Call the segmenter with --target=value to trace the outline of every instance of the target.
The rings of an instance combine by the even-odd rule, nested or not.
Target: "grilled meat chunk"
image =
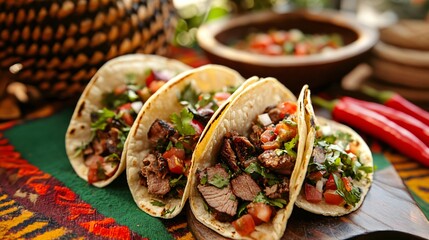
[[[208,205],[221,214],[225,214],[232,217],[236,214],[237,210],[238,202],[232,191],[230,184],[226,187],[220,189],[214,186],[210,185],[201,185],[201,184],[197,186],[199,191]]]
[[[232,140],[226,137],[224,137],[220,155],[222,161],[227,164],[232,171],[236,172],[240,170],[240,169],[237,162],[237,158],[232,145]]]
[[[247,201],[253,201],[256,196],[261,190],[257,183],[247,174],[240,174],[240,175],[233,179],[231,181],[232,190],[235,196]]]
[[[295,157],[291,156],[287,154],[283,154],[277,155],[276,151],[274,150],[269,150],[262,152],[258,157],[259,162],[265,167],[274,171],[282,174],[289,175],[291,174],[295,164]]]
[[[155,146],[159,144],[164,144],[162,143],[168,142],[169,137],[175,135],[176,131],[169,123],[163,120],[157,119],[152,123],[148,133],[148,138],[151,144]]]
[[[232,138],[233,142],[234,150],[241,165],[244,165],[247,159],[251,158],[255,151],[255,148],[251,142],[246,137],[242,136],[233,136]]]
[[[170,191],[169,179],[168,170],[168,164],[166,159],[162,157],[162,155],[158,153],[156,155],[151,153],[146,156],[143,160],[143,166],[141,169],[141,184],[148,187],[148,192],[157,195],[162,196]]]
[[[250,132],[249,138],[250,142],[258,149],[260,149],[262,145],[262,143],[260,139],[260,137],[264,131],[264,129],[260,126],[257,124],[253,124],[251,130],[251,134]]]
[[[151,172],[147,175],[147,178],[148,192],[151,194],[162,196],[163,196],[169,192],[171,188],[170,187],[169,181],[169,177],[161,178],[158,174]]]
[[[267,185],[264,190],[265,195],[269,198],[275,199],[278,198],[282,198],[288,200],[289,192],[289,179],[286,177],[284,177],[282,181],[282,182],[274,184],[275,185],[269,186]]]

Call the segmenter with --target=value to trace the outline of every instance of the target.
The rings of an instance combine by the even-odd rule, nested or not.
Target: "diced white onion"
[[[268,114],[269,113],[266,113],[258,115],[258,122],[264,126],[270,125],[272,122]]]
[[[137,102],[133,102],[131,103],[131,107],[135,113],[139,113],[139,112],[141,109],[143,105],[144,104],[140,101],[135,101]]]
[[[318,180],[320,181],[317,181],[316,186],[317,191],[322,192],[323,192],[323,185],[324,185],[322,180]]]

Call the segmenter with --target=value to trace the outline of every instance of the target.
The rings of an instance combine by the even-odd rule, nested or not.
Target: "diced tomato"
[[[287,115],[294,114],[297,110],[297,104],[295,102],[287,101],[288,102],[283,102],[277,105],[277,109],[278,107],[280,110],[280,117],[283,118]]]
[[[148,75],[145,80],[146,85],[148,88],[155,79],[155,75],[153,71],[154,70],[150,70],[149,74]]]
[[[151,85],[148,85],[149,90],[152,94],[154,93],[165,84],[165,81],[159,80],[154,80],[149,84]]]
[[[231,93],[225,92],[218,92],[214,94],[213,98],[218,101],[224,101],[228,99],[231,95]]]
[[[304,43],[297,43],[295,46],[295,54],[296,56],[300,56],[307,55],[309,53],[308,48],[308,46]]]
[[[313,172],[308,175],[308,177],[310,180],[317,181],[321,179],[322,179],[323,175],[324,175],[324,171],[315,171],[317,172]]]
[[[253,38],[252,38],[250,43],[249,45],[251,49],[260,49],[258,50],[264,49],[268,46],[272,44],[273,43],[272,39],[269,35],[265,34],[258,34]]]
[[[118,96],[119,95],[123,94],[127,89],[127,86],[126,85],[122,85],[117,87],[113,90],[114,95]]]
[[[246,236],[253,232],[255,229],[255,223],[252,216],[250,214],[246,214],[231,223],[232,224],[236,231],[242,236]]]
[[[273,44],[268,46],[262,51],[264,54],[276,56],[277,55],[282,55],[283,53],[283,49],[282,47],[278,45]]]
[[[98,169],[96,168],[90,168],[88,172],[88,183],[91,184],[98,181],[98,178],[97,173]]]
[[[279,137],[281,139],[284,141],[287,141],[291,139],[296,136],[297,132],[297,128],[295,127],[293,127],[283,122],[281,122],[276,125],[275,132]]]
[[[87,178],[88,176],[88,183],[92,184],[93,183],[98,181],[101,179],[98,179],[98,170],[100,165],[101,167],[104,163],[104,158],[98,155],[91,155],[85,162],[85,163],[88,167],[89,168]]]
[[[313,186],[307,183],[305,183],[305,196],[307,201],[313,203],[317,203],[321,201],[322,199],[322,192],[320,192]]]
[[[345,151],[348,153],[352,153],[356,155],[360,155],[358,154],[359,150],[359,143],[357,141],[353,141],[355,142],[351,142],[349,145],[349,148]]]
[[[261,203],[250,203],[247,207],[248,213],[253,217],[255,222],[263,221],[264,222],[269,222],[271,218],[272,210],[273,212],[272,207],[267,204]]]
[[[262,143],[264,143],[272,141],[276,139],[275,131],[274,131],[275,129],[274,128],[270,126],[270,127],[266,128],[268,129],[266,130],[261,134],[260,139]]]
[[[171,148],[165,152],[163,153],[163,157],[165,158],[169,158],[173,156],[175,156],[182,160],[185,159],[185,151],[184,149],[180,149],[175,147],[173,147]]]
[[[337,188],[335,181],[332,174],[331,173],[327,181],[325,186],[325,190],[336,190]]]
[[[127,111],[131,109],[131,103],[126,103],[118,107],[118,110],[121,111]]]
[[[128,112],[123,112],[122,117],[121,117],[128,126],[132,126],[134,122],[134,118],[131,114],[131,113],[127,111]]]
[[[349,192],[352,190],[352,184],[349,179],[350,178],[344,177],[341,178],[344,184],[346,190]]]
[[[326,190],[323,195],[327,204],[336,205],[341,205],[345,202],[343,198],[339,195],[337,194],[335,190]]]
[[[270,32],[270,37],[271,37],[273,42],[279,45],[283,45],[283,43],[287,41],[289,39],[289,35],[287,31],[274,31]]]
[[[274,150],[280,148],[280,143],[277,141],[272,141],[264,143],[261,147],[265,150]]]
[[[198,135],[202,133],[204,129],[204,128],[203,124],[195,119],[192,119],[191,124],[195,130]]]
[[[183,161],[179,158],[176,156],[174,155],[165,159],[167,159],[168,166],[171,173],[180,174],[184,173],[184,168]]]

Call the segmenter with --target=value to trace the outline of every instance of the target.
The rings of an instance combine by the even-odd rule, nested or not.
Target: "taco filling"
[[[249,235],[255,230],[255,226],[271,221],[277,210],[284,208],[289,200],[289,186],[290,178],[296,162],[298,141],[297,103],[288,101],[268,108],[254,120],[247,136],[242,136],[235,132],[227,132],[223,138],[223,142],[215,165],[197,171],[197,188],[204,200],[207,209],[219,222],[230,222],[238,233],[243,236]]]
[[[337,130],[333,130],[330,125],[324,125],[317,128],[316,136],[313,151],[310,160],[304,184],[304,192],[306,200],[311,203],[318,203],[325,202],[326,204],[340,206],[348,209],[354,207],[361,199],[361,194],[362,190],[355,184],[358,182],[367,181],[368,176],[373,170],[372,166],[367,166],[363,164],[360,158],[359,146],[360,142],[353,138],[351,134]]]
[[[113,176],[118,169],[125,141],[128,135],[130,129],[138,113],[142,107],[144,102],[158,89],[174,75],[167,70],[155,71],[149,68],[146,72],[144,81],[140,84],[137,83],[136,75],[132,74],[126,75],[128,83],[115,87],[112,91],[105,94],[101,100],[104,108],[90,113],[91,124],[91,141],[82,143],[81,147],[76,149],[76,154],[83,154],[85,165],[89,168],[88,175],[88,183],[92,183],[108,179]]]
[[[236,89],[230,88],[208,93],[197,93],[195,89],[189,84],[184,88],[179,97],[179,101],[183,108],[180,112],[171,114],[169,121],[157,119],[153,122],[147,134],[150,145],[150,152],[142,161],[142,167],[139,173],[140,177],[140,184],[148,188],[148,193],[155,195],[160,198],[181,198],[184,192],[191,164],[192,155],[200,136],[208,122],[214,113],[219,107],[231,94]],[[151,203],[154,205],[164,204],[157,201]]]

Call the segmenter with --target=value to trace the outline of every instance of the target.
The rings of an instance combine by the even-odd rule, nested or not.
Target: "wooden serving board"
[[[354,212],[345,216],[339,217],[327,217],[310,213],[295,207],[291,216],[289,219],[285,233],[282,239],[347,239],[351,238],[356,239],[429,239],[429,222],[411,197],[405,186],[393,167],[393,165],[374,173],[374,181],[362,206]],[[188,206],[187,211],[189,229],[190,228],[196,239],[224,240],[225,238],[198,222]]]

